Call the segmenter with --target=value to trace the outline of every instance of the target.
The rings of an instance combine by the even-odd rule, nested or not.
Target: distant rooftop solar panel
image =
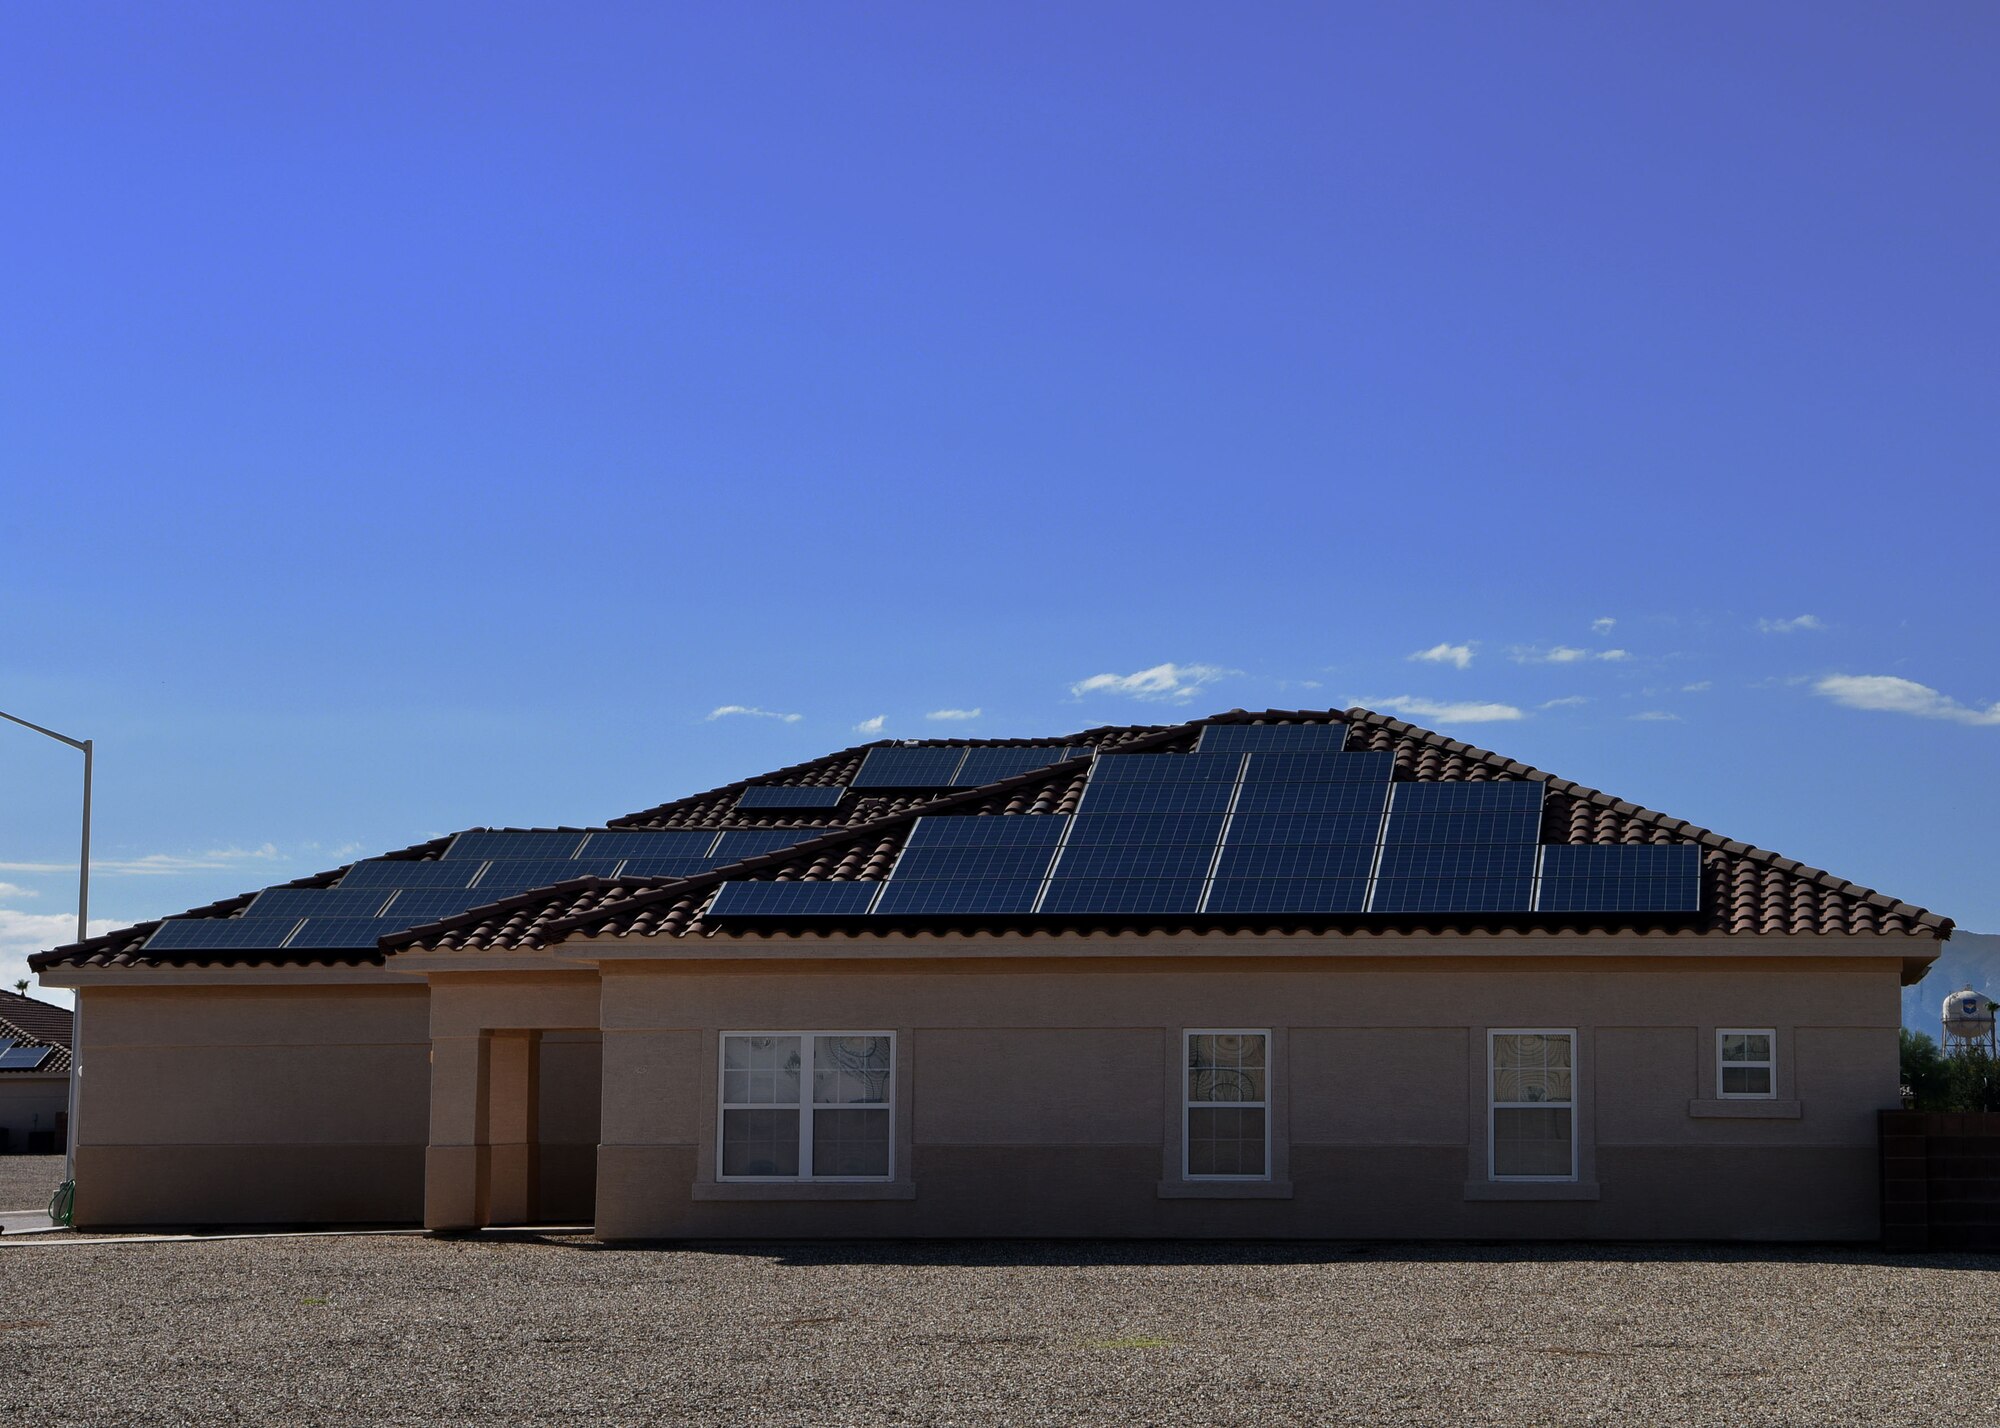
[[[178,919],[165,922],[149,937],[145,945],[147,951],[206,949],[274,949],[282,946],[302,920],[296,917],[283,916],[267,918]]]
[[[745,788],[739,793],[736,806],[741,809],[831,808],[837,806],[846,793],[845,786],[756,785]]]
[[[31,1071],[39,1068],[55,1050],[53,1046],[17,1045],[10,1042],[0,1043],[0,1071]]]
[[[361,862],[350,867],[340,880],[340,888],[384,887],[462,888],[468,886],[484,864],[477,860],[444,860],[432,861],[379,859]]]
[[[1243,776],[1245,782],[1270,783],[1322,783],[1329,782],[1388,783],[1394,774],[1394,757],[1387,752],[1309,753],[1250,752]]]
[[[289,888],[269,888],[257,895],[245,910],[245,915],[251,917],[351,916],[375,916],[392,893],[393,889],[377,887]]]
[[[1391,844],[1383,846],[1377,875],[1383,879],[1533,877],[1538,848],[1534,845],[1480,844]]]
[[[1342,723],[1315,723],[1311,724],[1205,725],[1195,746],[1198,752],[1284,751],[1289,752],[1338,752],[1344,745],[1347,729]]]
[[[1176,879],[1056,879],[1049,881],[1038,911],[1044,914],[1102,914],[1193,913],[1199,908],[1206,883],[1202,878]]]
[[[367,919],[308,917],[286,944],[289,951],[304,948],[330,949],[343,948],[373,948],[380,937],[413,925],[391,918]]]
[[[590,876],[609,877],[615,873],[620,860],[612,857],[528,860],[524,859],[492,860],[475,887],[484,888],[496,886],[531,887],[548,886]]]
[[[1700,910],[1701,879],[1701,848],[1689,845],[1563,845],[1544,847],[1537,905],[1540,910],[1562,912],[1694,912]]]
[[[723,883],[704,916],[708,918],[749,917],[803,917],[857,915],[865,913],[884,884],[877,882],[800,882],[732,881]]]
[[[1208,913],[1357,913],[1363,910],[1369,884],[1366,877],[1347,879],[1305,880],[1259,878],[1251,879],[1217,879],[1211,883],[1204,911]]]
[[[967,750],[962,746],[932,747],[892,747],[877,747],[868,752],[859,771],[851,781],[851,788],[926,789],[950,787]]]
[[[1546,785],[1540,780],[1508,780],[1481,782],[1404,782],[1393,785],[1392,811],[1397,814],[1484,812],[1541,808]]]
[[[872,911],[875,916],[926,916],[1017,915],[1032,912],[1042,884],[1039,878],[961,880],[907,880],[897,877],[883,885],[882,895]]]
[[[1234,783],[1241,775],[1243,755],[1232,753],[1161,753],[1157,754],[1114,754],[1100,757],[1093,762],[1089,778],[1092,785],[1138,782],[1211,782]]]
[[[907,848],[896,862],[891,881],[940,880],[966,881],[1029,878],[1038,880],[1046,874],[1055,851],[1051,845],[997,846],[980,847],[949,847]]]
[[[593,831],[582,852],[585,857],[700,857],[708,854],[717,836],[715,829],[615,830]]]
[[[836,830],[828,828],[800,828],[796,829],[753,829],[731,830],[722,834],[710,856],[717,867],[822,837]]]
[[[1005,747],[968,749],[951,785],[958,788],[977,787],[1062,762],[1071,755],[1061,746],[1031,748]]]
[[[947,815],[918,817],[905,843],[907,849],[957,847],[1012,846],[1035,846],[1052,847],[1060,841],[1071,820],[1061,815]]]
[[[1387,803],[1392,784],[1372,782],[1333,782],[1329,783],[1244,783],[1234,806],[1236,814],[1380,814]]]
[[[1212,844],[1167,844],[1124,846],[1112,844],[1082,845],[1073,843],[1065,848],[1052,873],[1055,878],[1204,878],[1215,855]]]
[[[1214,875],[1219,879],[1269,879],[1297,881],[1368,878],[1375,855],[1375,848],[1369,844],[1310,846],[1237,845],[1233,843],[1224,846]]]
[[[1531,911],[1533,878],[1525,875],[1510,877],[1418,878],[1378,878],[1374,884],[1370,911],[1378,913],[1500,913]]]
[[[1219,814],[1228,811],[1237,786],[1226,782],[1187,782],[1167,781],[1099,782],[1093,777],[1079,806],[1079,812],[1087,814],[1127,813],[1132,814]],[[1329,788],[1346,788],[1342,785],[1325,785]],[[1098,765],[1112,761],[1104,758]]]
[[[1227,841],[1230,846],[1255,845],[1289,846],[1365,845],[1372,848],[1379,838],[1382,820],[1379,812],[1355,813],[1270,814],[1239,812],[1229,820]]]
[[[1069,820],[1071,827],[1068,842],[1071,847],[1100,844],[1136,846],[1179,844],[1213,847],[1223,832],[1224,817],[1219,813],[1158,814],[1082,812]]]
[[[453,916],[499,900],[509,894],[506,889],[496,886],[491,888],[426,890],[420,889],[399,891],[395,898],[379,915],[398,924],[398,930]]]
[[[518,860],[567,858],[576,855],[587,834],[580,831],[521,830],[473,830],[457,835],[445,852],[445,859],[485,858]]]
[[[1542,818],[1539,810],[1523,808],[1499,811],[1419,814],[1392,814],[1386,826],[1384,840],[1387,844],[1538,843]]]
[[[1086,744],[1067,746],[1063,751],[1063,761],[1093,756],[1096,752],[1095,746]]]
[[[707,857],[635,857],[624,860],[619,869],[618,876],[634,878],[677,878],[690,877],[720,865],[715,859]]]

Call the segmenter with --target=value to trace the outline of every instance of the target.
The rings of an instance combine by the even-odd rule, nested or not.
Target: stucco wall
[[[1875,1235],[1874,1111],[1896,1103],[1899,955],[1876,958],[1294,959],[728,964],[606,963],[603,987],[605,1089],[597,1223],[604,1238],[826,1235],[1193,1235],[1863,1239]],[[714,1175],[717,1035],[729,1030],[884,1030],[898,1033],[898,1184],[873,1190],[723,1185]],[[1273,1035],[1273,1183],[1243,1191],[1190,1190],[1179,1178],[1178,1068],[1183,1027],[1270,1027]],[[1492,1187],[1486,1177],[1486,1031],[1510,1026],[1577,1029],[1579,1182],[1555,1187]],[[1716,1107],[1713,1064],[1716,1027],[1775,1027],[1779,1034],[1779,1095],[1769,1107]]]

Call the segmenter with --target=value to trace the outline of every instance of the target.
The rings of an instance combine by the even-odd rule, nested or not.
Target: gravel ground
[[[0,1155],[0,1211],[45,1210],[54,1191],[64,1178],[65,1157],[59,1155]]]
[[[1129,1244],[867,1244],[618,1249],[570,1239],[317,1238],[122,1245],[62,1238],[0,1247],[9,1321],[0,1322],[0,1418],[11,1424],[249,1422],[839,1424],[1994,1424],[2000,1345],[2000,1257],[1889,1257],[1859,1251]]]

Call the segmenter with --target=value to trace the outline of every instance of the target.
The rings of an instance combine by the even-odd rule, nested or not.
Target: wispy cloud
[[[927,712],[924,718],[934,721],[967,721],[979,719],[984,711],[980,708],[965,709],[953,708],[944,708]]]
[[[273,844],[266,843],[254,848],[221,848],[195,854],[150,854],[135,858],[91,858],[92,875],[168,875],[230,867],[246,862],[280,862],[289,860]],[[63,862],[0,862],[0,872],[74,875],[77,865]]]
[[[31,913],[0,906],[0,984],[11,989],[14,982],[24,977],[33,978],[25,959],[34,953],[70,944],[75,940],[76,924],[74,913]],[[108,919],[92,919],[87,926],[90,936],[98,936],[130,924]],[[36,993],[48,1000],[59,1000],[67,1004],[71,999],[68,993],[37,989]]]
[[[1617,623],[1615,617],[1601,617],[1592,621],[1591,628],[1594,633],[1607,634],[1613,630]]]
[[[731,704],[716,707],[706,718],[711,721],[733,716],[744,716],[756,718],[773,719],[788,723],[798,723],[803,716],[797,713],[786,713],[768,710],[759,707]]]
[[[1847,707],[1869,711],[1897,713],[1919,717],[1946,720],[1973,726],[2000,726],[2000,701],[1983,707],[1963,704],[1931,687],[1899,677],[1879,675],[1830,675],[1814,683],[1815,692]]]
[[[1446,723],[1468,723],[1514,721],[1526,717],[1520,708],[1501,703],[1465,701],[1442,702],[1409,696],[1399,696],[1394,698],[1352,701],[1365,707],[1402,714],[1414,718],[1424,718]]]
[[[1184,702],[1201,688],[1237,672],[1222,667],[1204,664],[1179,664],[1168,662],[1126,675],[1098,674],[1072,684],[1071,693],[1076,696],[1104,693],[1123,695],[1150,701]]]
[[[1678,714],[1667,711],[1649,710],[1631,714],[1628,718],[1633,721],[1642,722],[1680,722],[1683,717]]]
[[[1826,627],[1818,618],[1810,614],[1802,614],[1796,617],[1785,619],[1760,618],[1757,622],[1757,628],[1760,632],[1770,634],[1781,634],[1802,631],[1822,630]]]
[[[867,734],[879,734],[883,732],[886,726],[886,714],[876,716],[861,721],[854,726],[856,732]]]
[[[1580,663],[1594,660],[1616,662],[1631,659],[1630,652],[1623,649],[1613,649],[1594,651],[1572,646],[1559,645],[1546,649],[1533,646],[1514,646],[1508,653],[1515,662],[1525,664],[1567,664]]]
[[[1415,661],[1450,664],[1459,669],[1466,669],[1473,661],[1475,651],[1471,642],[1457,644],[1441,643],[1409,655],[1407,659]]]
[[[0,882],[0,898],[31,898],[39,895],[35,891],[15,884]]]
[[[1712,688],[1712,681],[1702,680],[1681,686],[1682,692],[1705,692]]]
[[[1542,710],[1583,706],[1591,702],[1587,696],[1573,695],[1549,700],[1539,706]]]

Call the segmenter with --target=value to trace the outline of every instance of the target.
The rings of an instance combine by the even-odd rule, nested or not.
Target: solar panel
[[[1378,876],[1384,879],[1522,877],[1533,878],[1538,850],[1535,845],[1477,844],[1388,844],[1382,848]]]
[[[396,922],[401,929],[448,917],[497,901],[508,894],[504,889],[496,887],[464,890],[407,890],[399,892],[391,903],[378,915]]]
[[[1085,812],[1071,818],[1068,842],[1071,847],[1101,844],[1137,846],[1171,844],[1195,844],[1212,848],[1221,835],[1225,819],[1221,814],[1185,814],[1103,813]]]
[[[677,878],[693,876],[721,865],[717,860],[707,857],[635,857],[624,860],[618,871],[619,877],[662,877]]]
[[[1394,785],[1392,809],[1397,815],[1439,813],[1486,812],[1541,808],[1545,786],[1539,779],[1482,782],[1402,782]]]
[[[1086,744],[1066,746],[1063,752],[1063,761],[1094,756],[1096,752],[1095,746]]]
[[[1039,879],[1047,873],[1054,851],[1052,846],[1016,846],[907,848],[894,866],[891,882],[922,880],[952,880]]]
[[[258,894],[245,910],[245,915],[253,917],[350,916],[375,916],[393,892],[391,888],[335,887],[331,888],[269,888]]]
[[[1230,846],[1249,845],[1291,846],[1366,845],[1372,848],[1379,838],[1382,822],[1380,813],[1347,814],[1337,813],[1301,814],[1245,814],[1240,812],[1229,820],[1227,841]]]
[[[1367,879],[1375,856],[1373,844],[1307,846],[1239,845],[1232,841],[1223,848],[1214,875],[1219,879],[1275,879],[1284,880]]]
[[[340,881],[340,888],[383,887],[463,888],[470,884],[483,865],[475,860],[450,860],[428,861],[383,859],[360,862],[349,868]]]
[[[1614,845],[1550,846],[1543,849],[1537,907],[1544,911],[1609,912],[1613,911],[1694,912],[1700,909],[1701,849],[1693,844],[1675,845]]]
[[[303,948],[335,949],[340,948],[373,948],[380,937],[415,925],[392,918],[372,918],[308,917],[286,944],[288,950]]]
[[[1091,814],[1119,813],[1152,814],[1205,813],[1221,814],[1228,811],[1237,786],[1227,782],[1181,782],[1169,781],[1099,782],[1094,776],[1086,789],[1079,811]],[[1102,758],[1098,766],[1110,761]],[[1328,785],[1332,789],[1346,786]]]
[[[1511,877],[1461,878],[1377,878],[1370,907],[1375,913],[1454,912],[1523,912],[1531,910],[1533,879],[1528,876]]]
[[[938,916],[983,914],[987,915],[1025,914],[1032,911],[1042,884],[1039,878],[965,880],[906,880],[897,875],[884,885],[882,895],[873,910],[875,916],[918,915]]]
[[[963,747],[883,747],[870,750],[850,784],[851,788],[927,789],[950,787],[967,750]]]
[[[960,847],[1034,846],[1051,848],[1060,841],[1071,820],[1061,815],[920,816],[915,822],[905,844],[906,849]]]
[[[1386,752],[1326,753],[1293,753],[1251,752],[1247,758],[1243,778],[1246,783],[1322,783],[1327,782],[1388,783],[1394,775],[1394,758]]]
[[[281,947],[302,919],[294,917],[180,919],[165,922],[146,940],[146,950],[226,949],[264,949]]]
[[[527,888],[547,886],[589,876],[612,876],[620,861],[614,857],[529,860],[495,860],[489,863],[476,886],[482,888],[501,885]]]
[[[1535,843],[1539,841],[1541,818],[1539,810],[1518,809],[1483,813],[1391,814],[1385,830],[1384,841],[1389,844],[1432,844]]]
[[[844,786],[800,786],[763,785],[747,787],[738,794],[736,807],[747,810],[762,809],[829,808],[836,807],[847,792]]]
[[[587,834],[579,831],[519,830],[472,830],[458,835],[445,851],[444,858],[452,860],[470,858],[494,858],[518,860],[567,858],[576,855]]]
[[[1211,883],[1204,911],[1211,913],[1358,913],[1364,909],[1369,883],[1365,877],[1334,880],[1298,880],[1263,878],[1241,879],[1217,879]]]
[[[969,748],[953,780],[952,787],[976,787],[1061,762],[1070,756],[1063,747],[1021,748]]]
[[[1239,814],[1281,813],[1304,814],[1335,813],[1379,815],[1388,802],[1391,785],[1385,782],[1261,783],[1243,784],[1234,809]]]
[[[1044,914],[1193,913],[1199,909],[1206,882],[1200,878],[1164,879],[1051,879],[1038,910]]]
[[[1205,725],[1196,743],[1197,752],[1247,752],[1251,751],[1338,752],[1344,745],[1347,729],[1342,723],[1316,723],[1312,724]]]
[[[50,1046],[18,1046],[6,1042],[4,1050],[0,1050],[0,1070],[11,1071],[31,1071],[39,1068],[56,1049]]]
[[[1236,782],[1240,775],[1243,762],[1241,754],[1183,753],[1179,754],[1131,754],[1103,756],[1094,761],[1090,775],[1091,786],[1137,782]]]
[[[594,831],[581,854],[592,857],[669,857],[680,858],[701,857],[709,853],[717,836],[715,829],[625,830]]]
[[[801,882],[733,881],[722,884],[704,916],[708,918],[747,917],[803,917],[865,914],[883,884],[876,882]]]
[[[827,828],[803,828],[799,829],[756,829],[730,830],[722,834],[710,856],[716,866],[722,866],[824,836],[835,830]]]
[[[1071,844],[1065,848],[1052,873],[1055,878],[1205,878],[1215,852],[1210,844],[1169,844],[1128,846]]]

